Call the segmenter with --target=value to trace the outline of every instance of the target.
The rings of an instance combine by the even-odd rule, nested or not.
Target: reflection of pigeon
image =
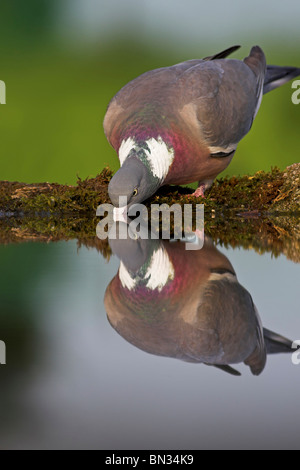
[[[258,375],[264,369],[267,353],[292,351],[290,341],[268,330],[263,331],[259,316],[250,295],[239,283],[233,268],[228,259],[215,248],[208,238],[200,251],[186,251],[183,242],[172,243],[155,240],[110,240],[112,250],[121,259],[120,268],[118,273],[108,286],[105,296],[105,305],[109,321],[121,336],[140,349],[156,355],[172,357],[189,362],[202,363],[215,366],[234,375],[241,375],[228,365],[243,362],[249,366],[253,374]],[[267,338],[264,340],[265,331]]]
[[[249,56],[244,61],[224,59],[232,52],[240,47],[235,46],[220,53],[202,60],[190,60],[173,66],[150,71],[132,81],[122,88],[110,102],[104,121],[104,128],[107,138],[119,155],[121,168],[112,179],[109,186],[109,194],[113,204],[119,207],[119,196],[127,197],[128,205],[141,202],[151,196],[162,184],[185,184],[199,181],[199,187],[195,195],[203,195],[205,189],[211,185],[215,177],[229,165],[239,141],[248,133],[260,105],[263,94],[278,87],[300,74],[300,69],[290,67],[266,66],[264,52],[257,46],[253,47]]]

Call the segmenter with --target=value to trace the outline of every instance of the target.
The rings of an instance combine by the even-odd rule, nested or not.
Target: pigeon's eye
[[[136,196],[138,194],[138,190],[136,187],[133,191],[133,194],[131,195]]]

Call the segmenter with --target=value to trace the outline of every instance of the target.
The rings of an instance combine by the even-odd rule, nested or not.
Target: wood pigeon
[[[300,74],[300,68],[292,67],[267,66],[264,53],[258,45],[251,49],[250,55],[243,60],[227,59],[229,55],[241,46],[234,46],[217,54],[202,59],[190,60],[175,65],[146,72],[123,87],[110,102],[104,120],[104,130],[108,140],[118,154],[121,166],[110,182],[108,190],[111,201],[115,207],[120,207],[120,196],[126,197],[127,206],[144,201],[156,192],[159,187],[165,184],[186,184],[198,181],[199,186],[194,195],[203,197],[205,189],[211,186],[214,178],[228,166],[240,141],[250,130],[264,94],[282,85]]]

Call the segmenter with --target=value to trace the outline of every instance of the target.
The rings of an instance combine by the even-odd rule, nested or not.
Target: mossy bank
[[[145,204],[148,205],[154,202],[173,204],[198,203],[204,203],[206,212],[211,211],[234,214],[239,213],[295,213],[300,212],[300,162],[282,171],[276,168],[268,172],[258,172],[251,176],[246,176],[217,179],[202,201],[191,196],[192,190],[183,187],[169,186],[163,187],[150,199]],[[79,179],[76,186],[45,183],[27,184],[16,182],[0,181],[0,216],[69,215],[95,214],[98,204],[110,202],[107,190],[108,184],[112,176],[110,168],[104,168],[102,172],[94,178],[83,180]]]
[[[249,249],[253,249],[260,253],[269,252],[276,256],[282,253],[295,262],[300,262],[300,164],[295,164],[282,171],[275,169],[267,173],[259,172],[252,176],[232,177],[217,180],[204,199],[199,200],[191,197],[192,189],[180,187],[164,187],[146,203],[148,207],[152,202],[172,204],[203,203],[205,207],[205,233],[213,238],[218,244],[235,247],[241,246]],[[0,243],[13,243],[27,241],[54,241],[76,239],[81,244],[98,249],[107,257],[111,254],[107,241],[101,241],[95,236],[96,226],[99,221],[95,214],[98,204],[110,202],[107,191],[108,184],[112,176],[110,168],[105,168],[97,177],[85,180],[79,179],[76,186],[71,186],[47,183],[25,184],[14,182],[0,182]]]

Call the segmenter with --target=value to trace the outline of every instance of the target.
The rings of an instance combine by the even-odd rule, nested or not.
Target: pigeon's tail
[[[265,94],[272,90],[281,86],[300,75],[300,68],[268,65],[264,81],[263,93]]]
[[[287,353],[291,353],[295,351],[292,347],[293,344],[292,341],[278,334],[264,328],[263,331],[264,339],[266,347],[267,353],[268,354]]]

